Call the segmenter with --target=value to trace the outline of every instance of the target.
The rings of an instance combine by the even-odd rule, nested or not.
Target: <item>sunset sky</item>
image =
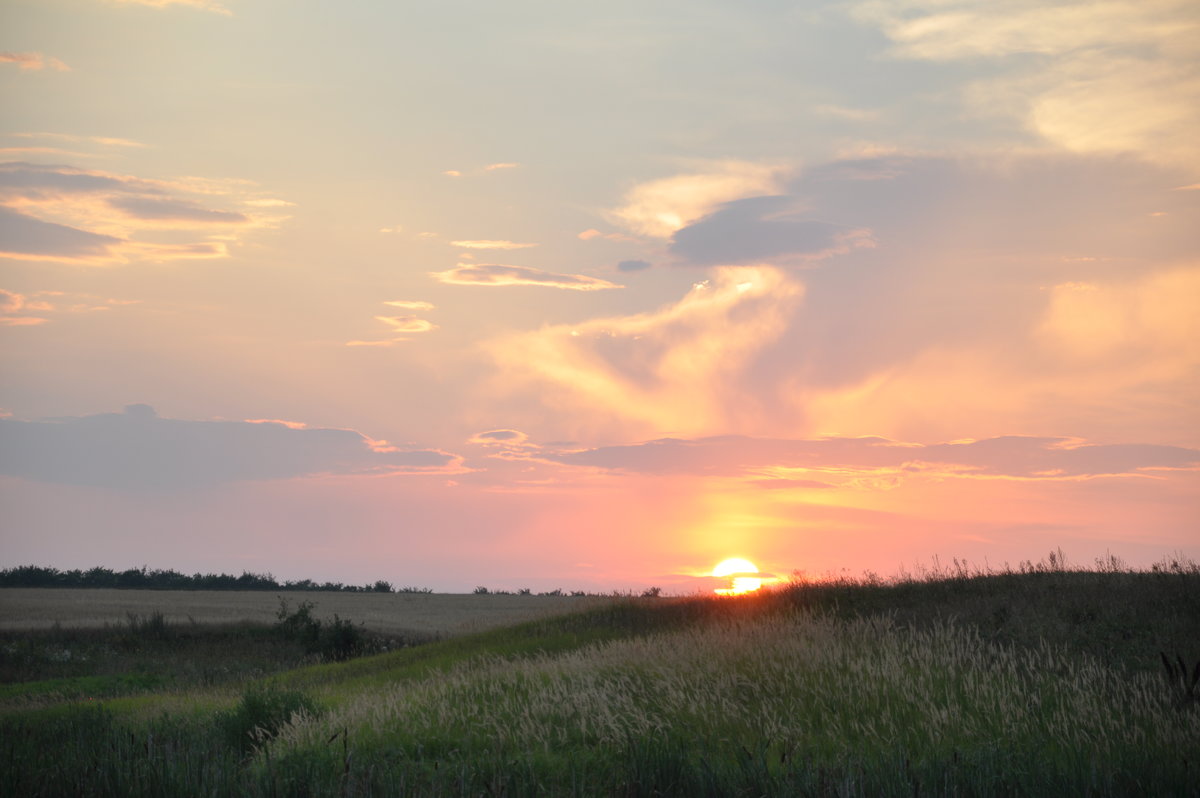
[[[703,590],[717,561],[744,556],[772,575],[895,572],[959,558],[981,566],[1041,559],[1054,548],[1082,566],[1111,553],[1142,567],[1177,553],[1200,560],[1200,12],[1195,0],[1027,1],[926,0],[610,2],[321,0],[3,0],[0,28],[0,566],[166,568],[434,587]]]

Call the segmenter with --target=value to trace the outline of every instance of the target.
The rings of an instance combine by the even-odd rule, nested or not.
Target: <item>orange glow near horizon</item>
[[[760,570],[750,561],[740,558],[729,558],[716,565],[711,573],[715,577],[727,577],[731,580],[728,588],[716,588],[714,592],[719,595],[738,595],[752,592],[761,588],[763,580],[756,576]]]

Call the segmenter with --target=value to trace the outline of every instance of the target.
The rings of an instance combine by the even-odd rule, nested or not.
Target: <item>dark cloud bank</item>
[[[633,445],[604,447],[544,457],[563,464],[641,473],[736,476],[771,467],[822,469],[919,469],[922,464],[942,466],[962,475],[1025,478],[1076,478],[1139,474],[1148,470],[1194,468],[1200,465],[1200,450],[1171,446],[1144,444],[1082,444],[1061,438],[1016,436],[1004,436],[970,442],[923,445],[903,443],[877,437],[796,440],[722,436],[691,440],[663,439]]]
[[[413,473],[444,471],[457,465],[457,456],[434,450],[392,450],[373,446],[369,440],[353,430],[296,428],[278,422],[198,421],[159,418],[149,405],[129,405],[124,412],[42,421],[0,420],[0,474],[37,481],[129,490],[168,490],[194,488],[239,481],[283,479],[318,474]]]

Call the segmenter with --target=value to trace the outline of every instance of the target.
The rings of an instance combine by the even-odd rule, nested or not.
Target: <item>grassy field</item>
[[[1178,563],[1137,574],[1113,566],[1085,572],[1043,567],[1002,574],[945,573],[891,585],[872,580],[801,584],[740,598],[626,599],[342,662],[313,662],[263,625],[135,624],[90,630],[96,646],[121,650],[162,683],[109,684],[106,696],[11,681],[0,705],[0,795],[647,795],[709,796],[1030,795],[1200,795],[1200,709],[1181,681],[1167,681],[1160,651],[1194,666],[1200,661],[1200,568]],[[189,636],[234,661],[252,651],[257,665],[217,680],[173,666],[165,650],[187,651]],[[20,647],[62,646],[63,629],[3,633],[6,660]],[[107,675],[117,680],[140,672],[128,666]],[[84,663],[73,679],[99,679]]]

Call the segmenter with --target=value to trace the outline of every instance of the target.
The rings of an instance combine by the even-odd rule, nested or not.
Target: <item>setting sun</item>
[[[762,585],[762,579],[758,577],[759,569],[750,561],[740,558],[729,558],[716,565],[711,573],[715,577],[726,577],[730,579],[728,587],[715,589],[715,593],[721,595],[738,595],[758,590]]]

